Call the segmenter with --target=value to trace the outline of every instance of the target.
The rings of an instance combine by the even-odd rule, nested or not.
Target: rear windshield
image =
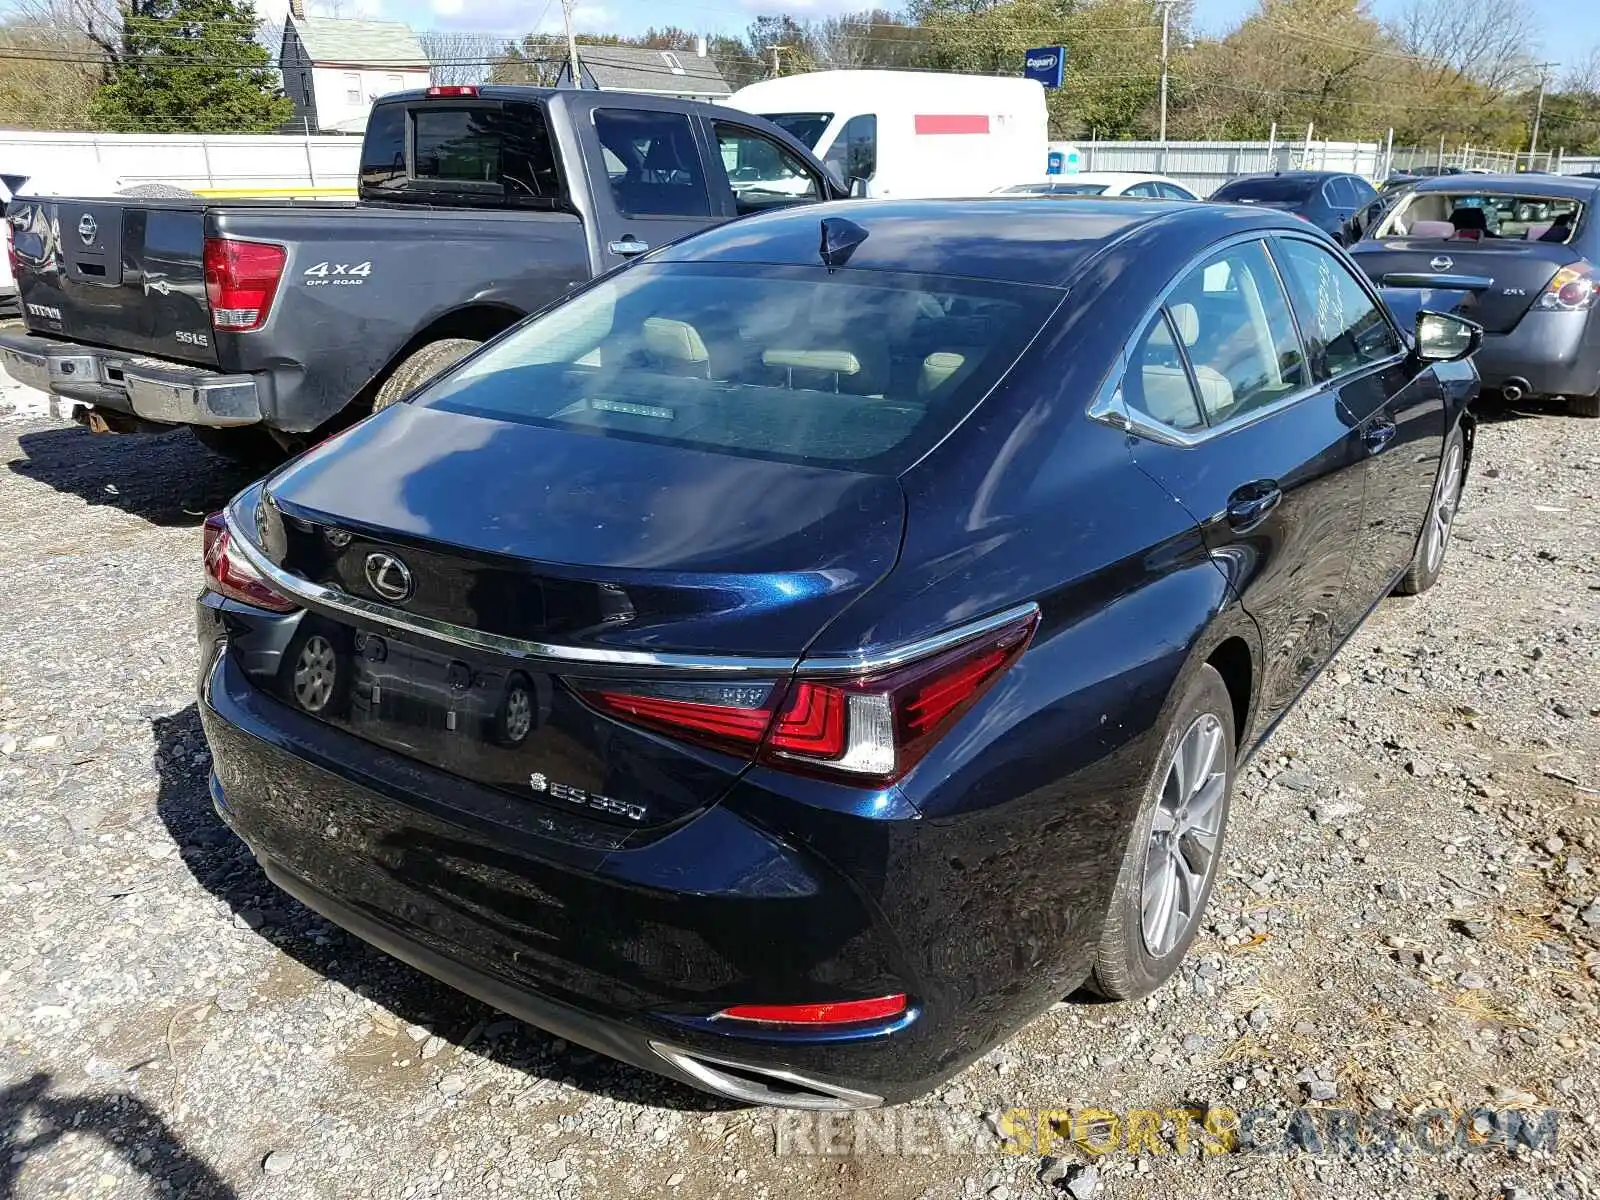
[[[833,118],[834,113],[801,112],[792,113],[762,114],[765,119],[777,125],[808,147],[814,150],[820,138]]]
[[[1224,184],[1213,193],[1211,198],[1215,200],[1272,204],[1299,203],[1309,198],[1316,184],[1314,180],[1278,178],[1261,178],[1236,180]]]
[[[962,279],[816,268],[718,264],[660,264],[640,266],[603,280],[510,334],[416,396],[423,406],[597,434],[752,457],[886,473],[900,471],[956,424],[1005,372],[1064,294],[1053,288]]]
[[[1420,191],[1403,197],[1373,236],[1379,238],[1413,237],[1430,238],[1519,240],[1563,244],[1569,242],[1583,219],[1585,207],[1579,200],[1528,193],[1484,195],[1463,190],[1458,192]]]

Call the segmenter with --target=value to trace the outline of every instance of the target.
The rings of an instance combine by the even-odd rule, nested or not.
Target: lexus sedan
[[[1563,398],[1572,414],[1600,418],[1600,181],[1575,177],[1522,174],[1501,176],[1460,175],[1422,181],[1385,212],[1351,250],[1356,262],[1379,282],[1407,287],[1420,275],[1431,275],[1442,288],[1428,299],[1432,306],[1468,317],[1485,329],[1484,344],[1476,359],[1485,388],[1514,403],[1526,397]]]
[[[997,198],[952,202],[852,202],[764,214],[666,246],[511,330],[414,394],[287,464],[206,522],[200,687],[216,808],[282,889],[375,946],[565,1039],[739,1101],[826,1108],[897,1102],[926,1092],[1083,984],[1113,999],[1145,996],[1174,971],[1195,934],[1219,868],[1236,775],[1245,761],[1381,597],[1428,588],[1440,574],[1472,445],[1473,325],[1426,313],[1405,329],[1340,249],[1301,222],[1269,209],[1090,198],[1067,206]]]

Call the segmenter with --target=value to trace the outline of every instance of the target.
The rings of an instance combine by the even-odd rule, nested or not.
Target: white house
[[[415,33],[404,23],[304,16],[303,0],[291,0],[281,51],[281,67],[285,92],[296,107],[291,127],[312,132],[362,128],[373,101],[387,93],[428,86],[431,79],[427,57]]]

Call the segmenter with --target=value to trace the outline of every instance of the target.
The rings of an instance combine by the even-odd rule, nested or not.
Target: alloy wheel
[[[1201,714],[1180,739],[1163,782],[1146,852],[1141,895],[1141,928],[1147,952],[1155,958],[1165,957],[1180,942],[1198,916],[1218,856],[1227,785],[1226,738],[1222,722],[1212,713]]]
[[[306,711],[314,713],[321,712],[332,698],[337,680],[337,656],[330,642],[318,634],[310,638],[304,645],[296,662],[293,677],[293,689],[296,699]]]
[[[1463,459],[1462,447],[1458,441],[1450,445],[1436,485],[1430,508],[1425,553],[1426,568],[1430,574],[1438,570],[1447,548],[1460,493]]]

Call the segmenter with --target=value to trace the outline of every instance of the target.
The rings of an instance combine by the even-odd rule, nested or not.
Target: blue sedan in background
[[[1001,199],[833,204],[759,215],[668,246],[513,329],[419,391],[279,469],[207,522],[200,683],[216,807],[280,887],[359,936],[505,1011],[606,1054],[741,1101],[819,1108],[868,1106],[922,1095],[1082,984],[1114,999],[1144,996],[1172,974],[1195,934],[1218,871],[1236,772],[1382,596],[1426,589],[1440,574],[1472,445],[1475,325],[1430,313],[1404,329],[1340,249],[1299,220],[1268,209],[1122,200],[1053,205]]]

